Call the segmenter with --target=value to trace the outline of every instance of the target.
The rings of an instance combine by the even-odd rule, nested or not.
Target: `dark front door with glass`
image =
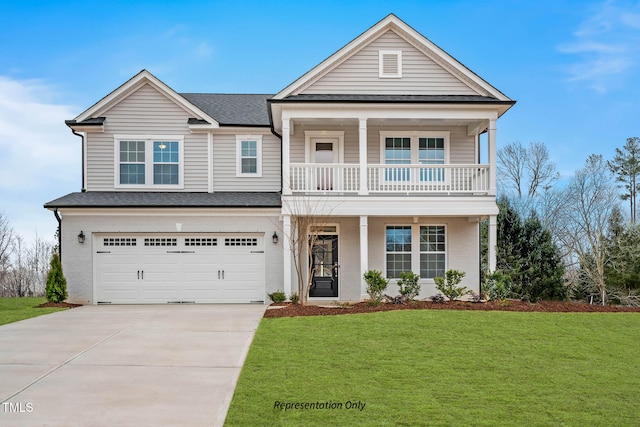
[[[311,265],[313,269],[313,275],[312,282],[309,294],[310,297],[338,297],[338,235],[319,235],[312,239],[311,256]]]

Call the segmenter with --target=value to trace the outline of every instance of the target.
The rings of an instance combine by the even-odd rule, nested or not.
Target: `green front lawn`
[[[226,426],[329,425],[454,425],[583,426],[640,425],[640,315],[636,313],[539,313],[408,310],[381,313],[317,317],[262,319],[239,380],[226,422]]]
[[[34,308],[37,306],[46,302],[46,298],[42,297],[25,297],[21,298],[0,298],[0,325],[14,322],[26,319],[63,310],[66,308]]]

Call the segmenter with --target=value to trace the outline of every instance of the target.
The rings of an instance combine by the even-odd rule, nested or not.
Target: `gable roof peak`
[[[191,103],[186,99],[146,69],[140,71],[124,83],[83,112],[74,119],[75,122],[81,122],[85,120],[99,115],[128,96],[142,86],[146,84],[150,85],[180,106],[191,113],[198,118],[205,120],[216,127],[218,126],[218,122],[199,108]]]
[[[464,79],[465,83],[471,87],[475,87],[477,92],[482,95],[489,95],[501,101],[510,101],[508,97],[480,77],[423,35],[392,13],[389,14],[309,71],[275,95],[273,99],[282,99],[292,95],[297,95],[311,84],[334,69],[387,31],[392,31],[447,69],[453,74]]]

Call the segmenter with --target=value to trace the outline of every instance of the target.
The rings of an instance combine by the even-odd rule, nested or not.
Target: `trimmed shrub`
[[[297,293],[295,292],[294,292],[290,295],[289,299],[292,304],[298,304],[299,302],[299,298]]]
[[[436,288],[451,301],[455,300],[458,298],[471,292],[470,290],[463,286],[458,286],[462,279],[467,273],[456,270],[448,270],[445,274],[446,277],[439,277],[433,278],[436,284]]]
[[[364,279],[367,285],[367,292],[371,300],[371,304],[378,305],[382,302],[384,296],[384,292],[388,286],[389,280],[383,277],[382,272],[375,270],[368,270],[363,276]]]
[[[269,298],[275,303],[281,303],[285,301],[286,301],[286,296],[284,292],[280,291],[277,291],[271,294],[268,294]]]
[[[50,269],[47,276],[46,289],[46,297],[49,302],[60,303],[64,301],[68,296],[66,282],[62,269],[61,261],[58,254],[54,253],[52,256],[50,264]]]
[[[490,300],[504,300],[510,296],[512,292],[512,287],[513,285],[510,276],[505,274],[499,270],[492,273],[487,274],[484,289]]]
[[[410,271],[408,272],[401,272],[400,277],[397,282],[399,287],[399,291],[404,301],[411,301],[415,299],[418,295],[420,291],[420,287],[419,280],[420,276]]]

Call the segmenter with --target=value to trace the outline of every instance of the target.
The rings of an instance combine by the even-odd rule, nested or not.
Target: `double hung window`
[[[241,177],[262,177],[262,135],[240,135],[236,137],[236,156],[237,160],[236,167],[236,176]]]
[[[446,269],[446,227],[442,225],[391,225],[386,227],[386,276],[391,279],[396,279],[400,277],[400,273],[409,271],[418,272],[421,279],[431,279],[444,276]]]
[[[183,138],[178,138],[154,137],[154,136],[137,137],[115,136],[116,147],[115,160],[115,188],[147,188],[151,187],[182,188],[182,160]]]
[[[381,162],[387,165],[405,165],[384,168],[384,180],[388,183],[404,183],[417,184],[433,182],[444,182],[446,178],[445,168],[436,167],[432,165],[443,165],[448,162],[449,152],[449,133],[428,131],[422,132],[395,132],[383,131],[381,135],[382,154]],[[426,165],[426,167],[419,167],[419,165]]]

